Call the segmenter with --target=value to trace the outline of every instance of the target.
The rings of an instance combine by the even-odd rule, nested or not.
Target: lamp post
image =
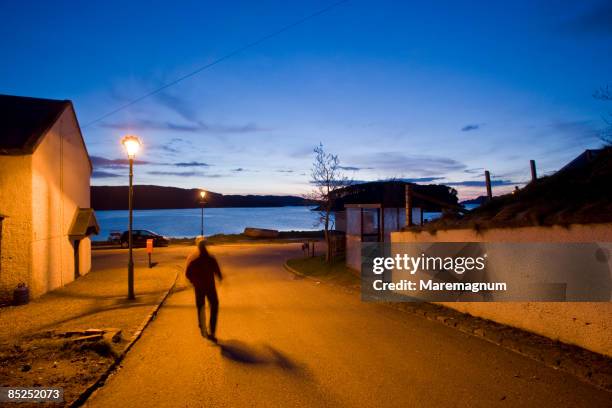
[[[202,190],[201,190],[199,194],[200,194],[201,215],[201,235],[203,239],[204,237],[204,207],[205,203],[206,191]]]
[[[141,145],[140,139],[136,136],[128,135],[123,138],[121,142],[127,152],[129,163],[129,217],[128,240],[129,253],[128,268],[128,299],[135,299],[134,290],[134,273],[133,250],[132,234],[133,220],[133,167],[134,159]]]

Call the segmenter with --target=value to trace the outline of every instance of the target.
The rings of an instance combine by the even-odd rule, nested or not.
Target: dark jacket
[[[186,269],[186,276],[197,290],[198,289],[207,291],[211,290],[215,290],[215,274],[219,280],[222,280],[221,272],[218,264],[215,258],[211,256],[206,256],[200,255],[189,262],[189,263]]]

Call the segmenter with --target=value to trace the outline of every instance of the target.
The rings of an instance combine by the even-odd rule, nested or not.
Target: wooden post
[[[148,262],[149,268],[152,268],[152,258],[151,260],[153,250],[153,246],[154,244],[153,239],[147,239],[146,242],[146,249],[148,256]]]
[[[537,180],[537,174],[535,160],[530,160],[531,177],[531,181],[534,182]]]
[[[378,210],[378,216],[379,238],[379,242],[384,242],[384,236],[385,232],[384,227],[384,207],[381,206]]]
[[[413,225],[412,218],[412,199],[411,186],[412,185],[408,184],[405,187],[405,224],[408,228],[409,227]]]
[[[488,200],[491,200],[492,198],[492,193],[490,176],[490,172],[487,170],[485,170],[485,178],[486,184],[487,196]]]
[[[400,231],[401,228],[400,223],[400,211],[399,207],[397,208],[396,209],[396,221],[397,227],[396,231]],[[1,226],[1,222],[0,224]]]

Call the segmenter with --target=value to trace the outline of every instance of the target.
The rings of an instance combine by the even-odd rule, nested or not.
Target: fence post
[[[491,200],[492,198],[492,192],[491,185],[490,172],[487,170],[485,170],[485,180],[486,184],[487,196],[488,200]]]
[[[407,227],[409,227],[413,225],[412,218],[412,201],[411,186],[412,185],[408,184],[405,187],[405,223]]]
[[[535,160],[530,160],[531,177],[531,181],[534,182],[537,180],[537,176],[536,165]]]

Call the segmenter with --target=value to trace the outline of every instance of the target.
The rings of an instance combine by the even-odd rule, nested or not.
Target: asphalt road
[[[361,303],[358,297],[334,287],[295,277],[281,267],[284,259],[301,254],[297,245],[235,245],[214,247],[213,252],[217,256],[226,278],[219,287],[220,309],[217,346],[202,338],[198,330],[192,289],[185,288],[174,293],[124,361],[121,368],[90,398],[88,405],[94,407],[241,407],[263,406],[284,407],[376,406],[393,407],[489,407],[493,406],[550,407],[602,407],[611,405],[611,395],[586,384],[571,376],[477,338],[429,320],[380,305]],[[177,257],[185,248],[167,248],[167,256]]]

